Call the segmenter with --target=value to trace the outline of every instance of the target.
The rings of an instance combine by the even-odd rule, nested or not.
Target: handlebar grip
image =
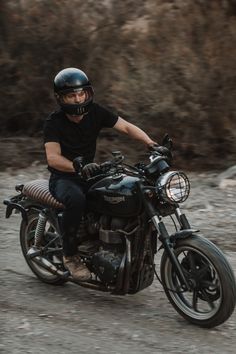
[[[107,161],[101,164],[100,165],[100,169],[104,172],[105,170],[105,172],[109,170],[112,166],[112,163],[109,161]]]

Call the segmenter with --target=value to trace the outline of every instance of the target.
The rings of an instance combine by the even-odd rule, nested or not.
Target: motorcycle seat
[[[49,190],[49,181],[45,179],[37,179],[39,180],[35,180],[25,183],[22,192],[24,195],[38,202],[56,209],[64,209],[64,205],[57,200],[53,197]]]

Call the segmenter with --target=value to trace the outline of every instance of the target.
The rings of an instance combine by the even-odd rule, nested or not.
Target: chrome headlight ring
[[[175,171],[171,171],[166,173],[159,178],[156,183],[157,192],[160,198],[165,201],[171,203],[182,203],[188,198],[190,190],[190,183],[187,176],[183,172]]]

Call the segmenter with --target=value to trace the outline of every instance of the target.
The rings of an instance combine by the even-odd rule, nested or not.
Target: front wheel
[[[226,258],[222,252],[211,242],[204,238],[193,234],[190,238],[179,240],[174,247],[174,251],[189,284],[190,290],[183,289],[173,266],[165,250],[161,260],[161,276],[165,292],[169,300],[178,313],[193,324],[208,328],[218,326],[227,320],[233,312],[235,306],[236,292],[236,286],[233,271]]]

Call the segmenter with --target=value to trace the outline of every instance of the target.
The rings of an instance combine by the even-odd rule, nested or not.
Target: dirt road
[[[29,353],[37,354],[42,353],[59,354],[76,353],[151,353],[155,354],[162,353],[235,353],[236,341],[236,311],[226,323],[214,329],[207,330],[196,327],[189,324],[177,314],[168,302],[160,285],[156,282],[149,288],[133,296],[115,296],[86,289],[70,284],[55,287],[44,284],[37,280],[28,268],[21,254],[18,237],[20,218],[17,214],[6,220],[4,216],[4,207],[0,206],[0,213],[1,220],[0,229],[0,353],[8,354]],[[200,228],[205,235],[216,242],[226,253],[235,271],[236,271],[236,216],[236,191],[232,189],[221,190],[214,186],[215,174],[191,174],[192,188],[191,196],[185,204],[184,208],[194,227]],[[43,166],[33,166],[24,170],[0,172],[0,181],[1,199],[14,193],[13,187],[16,183],[47,175]]]

